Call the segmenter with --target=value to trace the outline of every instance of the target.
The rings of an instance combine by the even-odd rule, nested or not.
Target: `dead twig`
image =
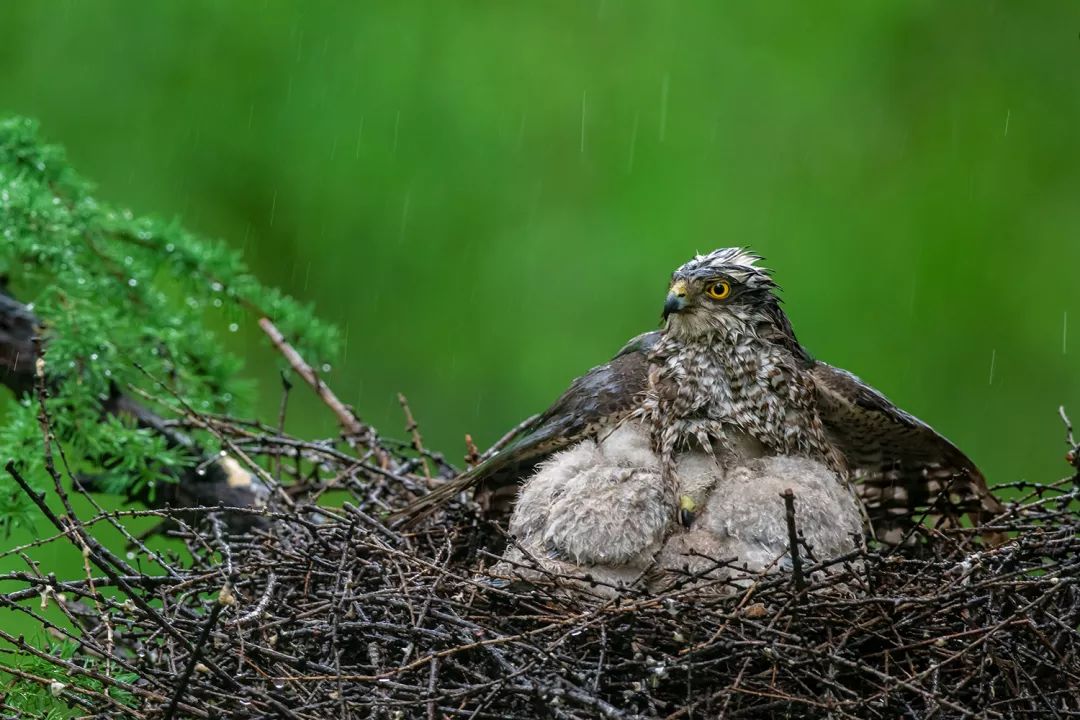
[[[405,432],[410,435],[413,448],[418,454],[424,474],[425,478],[430,481],[432,476],[427,461],[427,452],[424,448],[422,437],[418,424],[413,415],[406,396],[402,393],[398,393],[398,401],[402,408],[406,421]]]
[[[466,454],[465,452],[464,460],[467,468],[472,468],[479,464],[481,460],[481,455],[470,433],[466,433],[465,438]]]
[[[789,551],[792,567],[792,580],[796,590],[801,591],[807,586],[803,573],[802,561],[799,549],[799,542],[796,524],[795,508],[794,501],[795,497],[793,492],[790,488],[781,493],[785,506],[785,517],[788,531]]]
[[[376,436],[370,427],[360,422],[349,408],[341,402],[329,387],[320,379],[315,371],[291,345],[268,317],[262,317],[258,322],[260,327],[294,370],[299,374],[337,418],[346,436],[350,441],[372,445]],[[386,467],[389,459],[381,452],[380,462]]]
[[[1066,413],[1064,406],[1059,406],[1059,413],[1066,429],[1066,442],[1069,447],[1066,457],[1067,462],[1080,472],[1080,446],[1076,441],[1073,434],[1073,427],[1071,421]]]

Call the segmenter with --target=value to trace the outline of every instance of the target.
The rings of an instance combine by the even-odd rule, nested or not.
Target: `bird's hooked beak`
[[[685,280],[677,280],[672,285],[667,296],[663,309],[662,316],[665,320],[673,313],[681,312],[687,305],[687,295],[688,287]]]

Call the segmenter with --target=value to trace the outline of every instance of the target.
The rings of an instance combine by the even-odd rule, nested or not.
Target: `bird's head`
[[[672,275],[668,293],[663,309],[663,318],[667,332],[686,339],[708,334],[754,331],[760,323],[774,321],[779,310],[778,300],[774,292],[776,285],[766,269],[755,266],[762,257],[744,248],[722,248],[703,255],[698,255],[677,269]]]

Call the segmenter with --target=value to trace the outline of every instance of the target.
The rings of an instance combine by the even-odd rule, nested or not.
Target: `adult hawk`
[[[939,523],[955,523],[966,514],[979,521],[1004,511],[973,462],[947,439],[847,371],[817,361],[800,345],[776,294],[776,286],[768,271],[757,265],[761,257],[743,248],[725,248],[692,258],[673,273],[664,305],[662,329],[635,337],[612,360],[577,379],[549,409],[526,426],[512,443],[474,468],[418,499],[395,517],[418,517],[473,486],[489,497],[517,489],[518,482],[540,467],[540,472],[528,482],[510,529],[541,541],[550,555],[575,559],[616,547],[629,519],[649,527],[629,544],[652,547],[671,531],[669,521],[682,505],[698,506],[720,491],[712,522],[738,535],[732,516],[751,518],[760,510],[750,493],[787,486],[823,505],[817,508],[800,501],[800,513],[819,513],[827,526],[830,503],[839,502],[835,490],[853,483],[870,530],[882,541],[897,542],[911,526],[928,517]],[[708,487],[697,501],[685,497],[698,475]],[[724,478],[743,478],[743,491],[732,490],[738,483]],[[787,539],[766,537],[766,545],[777,545]],[[773,531],[766,528],[753,531],[763,538]]]

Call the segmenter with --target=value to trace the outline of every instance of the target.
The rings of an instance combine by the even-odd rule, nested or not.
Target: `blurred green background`
[[[407,393],[428,443],[460,463],[465,431],[485,446],[524,416],[546,407],[574,376],[609,357],[627,338],[656,325],[669,272],[696,251],[745,243],[763,253],[776,272],[800,339],[819,357],[854,371],[955,440],[996,480],[1057,478],[1065,472],[1058,404],[1066,403],[1080,420],[1080,132],[1080,4],[1059,2],[820,2],[813,6],[736,2],[397,2],[389,3],[127,1],[0,4],[0,112],[38,117],[45,136],[66,146],[77,170],[99,183],[99,196],[139,212],[180,217],[189,228],[240,247],[257,274],[316,307],[345,331],[348,345],[328,378],[340,395],[387,435],[405,435],[395,392]],[[277,413],[279,360],[254,328],[235,337],[263,391],[255,411],[266,419]],[[294,407],[294,432],[332,433],[332,418],[307,398]]]

